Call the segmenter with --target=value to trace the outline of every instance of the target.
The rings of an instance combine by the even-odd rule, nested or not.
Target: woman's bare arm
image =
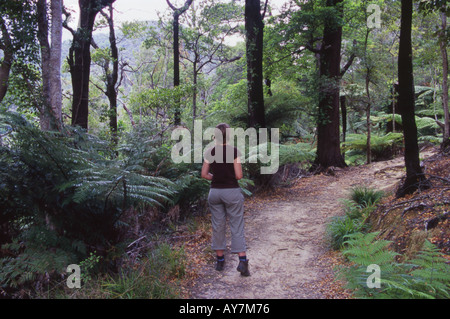
[[[210,163],[205,160],[202,167],[201,173],[201,177],[204,178],[208,180],[212,180],[213,175],[209,172],[210,168]]]
[[[238,180],[242,179],[243,177],[242,165],[241,164],[240,158],[239,156],[234,160],[234,164],[235,178]]]

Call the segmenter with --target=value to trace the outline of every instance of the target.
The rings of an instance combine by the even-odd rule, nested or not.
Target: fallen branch
[[[426,204],[422,202],[416,205],[412,205],[404,209],[401,215],[402,218],[408,211],[416,209],[431,208],[435,205],[431,206]]]
[[[140,241],[144,238],[146,238],[145,234],[144,236],[141,237],[131,243],[127,246],[127,248],[131,247],[131,246]]]
[[[385,211],[383,215],[383,218],[389,212],[395,209],[400,208],[405,204],[414,202],[425,199],[429,199],[430,197],[429,195],[425,195],[418,198],[411,199],[409,200],[403,201]]]

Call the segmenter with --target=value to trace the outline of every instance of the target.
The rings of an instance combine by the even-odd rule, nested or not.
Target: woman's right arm
[[[210,168],[210,163],[205,160],[202,167],[201,173],[201,177],[204,178],[208,180],[212,180],[213,175],[209,172]]]

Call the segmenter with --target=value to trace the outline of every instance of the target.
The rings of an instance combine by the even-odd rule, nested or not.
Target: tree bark
[[[112,70],[109,69],[110,60],[105,61],[104,68],[106,79],[106,91],[105,93],[108,98],[110,106],[109,114],[110,126],[111,133],[114,144],[118,144],[117,129],[117,90],[116,86],[118,81],[119,65],[119,59],[114,26],[113,11],[112,3],[109,6],[109,16],[102,11],[102,15],[104,16],[108,23],[109,29],[109,38],[111,54],[112,66]]]
[[[442,149],[447,148],[450,144],[450,121],[448,101],[448,64],[447,45],[447,41],[445,37],[445,33],[447,28],[447,17],[445,12],[445,8],[446,4],[444,2],[443,7],[444,11],[441,12],[441,16],[442,28],[440,38],[440,47],[443,64],[443,74],[442,91],[443,89],[442,101],[444,113],[444,131],[443,138]]]
[[[371,100],[369,86],[369,74],[366,74],[365,84],[366,90],[367,101],[366,110],[366,120],[367,132],[366,153],[366,163],[369,164],[372,162],[371,140],[371,122],[370,118],[371,106]]]
[[[342,28],[334,19],[325,21],[324,34],[322,44],[320,51],[319,72],[321,81],[318,119],[317,130],[318,134],[317,153],[313,168],[314,169],[320,168],[324,169],[331,166],[340,167],[345,167],[347,166],[341,153],[340,146],[339,107],[339,99],[341,71],[340,67],[341,57],[341,50]],[[336,8],[341,16],[343,11],[337,7],[342,3],[342,0],[327,0],[327,6]]]
[[[249,127],[261,128],[266,126],[264,102],[263,77],[263,69],[262,65],[263,61],[263,30],[264,26],[263,21],[263,17],[261,13],[261,6],[259,0],[245,0],[245,21],[246,43],[247,65],[247,77],[248,87],[247,91],[248,97],[248,123]]]
[[[179,15],[175,10],[173,17],[173,30],[174,34],[173,43],[174,70],[174,76],[173,83],[174,87],[180,86],[180,69],[179,65],[180,61],[179,44]],[[181,121],[181,117],[180,113],[181,103],[179,99],[176,102],[174,117],[174,125],[180,125]]]
[[[342,122],[343,140],[344,143],[346,140],[347,122],[347,113],[346,100],[346,96],[340,96],[340,103]]]
[[[197,99],[197,91],[198,73],[199,73],[197,69],[197,60],[196,58],[193,64],[193,98],[192,103],[193,115],[193,124],[195,120],[196,119]]]
[[[0,48],[3,52],[3,60],[0,64],[0,102],[2,101],[7,92],[10,72],[14,57],[14,55],[10,36],[7,29],[4,20],[0,15],[0,27],[3,40],[3,45],[0,45]]]
[[[173,11],[173,44],[174,78],[173,83],[174,87],[180,86],[180,71],[179,66],[180,62],[179,41],[179,18],[189,7],[194,0],[186,0],[182,8],[177,8],[171,4],[169,0],[165,0],[169,6]],[[174,116],[174,125],[181,125],[181,114],[180,110],[181,106],[181,100],[176,101]]]
[[[62,37],[62,0],[51,0],[50,4],[51,14],[51,28],[50,32],[51,44],[49,41],[49,19],[47,15],[47,7],[48,5],[46,0],[39,0],[37,4],[38,20],[38,37],[41,49],[41,59],[43,90],[43,107],[40,116],[40,121],[41,129],[46,131],[51,130],[60,130],[62,125],[62,101],[61,78],[61,59]]]
[[[412,51],[411,34],[413,5],[411,0],[401,0],[401,22],[398,63],[399,94],[398,99],[398,105],[402,120],[404,136],[405,152],[404,156],[406,169],[406,177],[403,183],[397,191],[397,197],[401,197],[414,192],[418,189],[422,189],[428,187],[428,185],[423,174],[419,159],[419,151],[417,135],[417,127],[415,121],[414,79],[413,76]]]
[[[50,90],[52,110],[57,121],[56,123],[58,127],[61,124],[62,114],[62,97],[61,74],[61,65],[62,43],[62,33],[63,25],[62,14],[63,0],[51,0],[52,23],[51,30],[51,38],[52,42],[50,59],[51,71],[50,76],[51,86]]]
[[[79,22],[79,26],[77,30],[73,35],[73,39],[69,54],[68,60],[72,81],[73,96],[72,107],[72,125],[88,129],[89,101],[89,82],[91,59],[90,48],[94,23],[96,16],[102,9],[116,0],[79,0],[80,11]]]
[[[372,162],[371,137],[371,121],[370,117],[371,113],[371,103],[372,105],[370,91],[369,85],[370,86],[371,75],[372,69],[368,60],[367,46],[370,30],[371,29],[367,28],[366,33],[364,45],[364,61],[366,69],[365,80],[365,87],[367,100],[366,111],[366,123],[367,129],[366,152],[366,163],[369,164]]]

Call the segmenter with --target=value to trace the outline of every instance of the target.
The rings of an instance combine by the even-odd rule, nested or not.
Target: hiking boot
[[[214,268],[218,271],[223,271],[224,267],[224,265],[225,261],[223,260],[219,261],[217,261],[216,264],[216,268]]]
[[[240,272],[242,276],[250,276],[248,261],[249,263],[249,260],[241,261],[243,260],[239,261],[239,264],[236,270]]]

